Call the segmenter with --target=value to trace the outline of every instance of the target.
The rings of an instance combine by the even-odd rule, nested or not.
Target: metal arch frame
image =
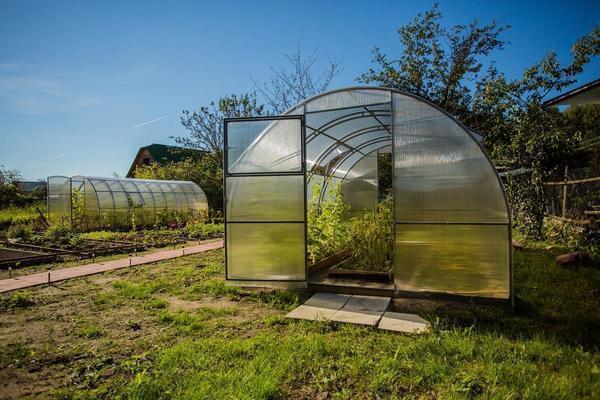
[[[308,257],[307,234],[307,179],[306,156],[306,136],[305,113],[297,115],[263,116],[257,117],[225,118],[223,123],[224,145],[223,170],[223,206],[225,265],[225,277],[226,281],[235,282],[256,282],[265,283],[270,282],[278,284],[304,284],[308,282]],[[303,224],[304,246],[304,279],[290,279],[286,280],[270,279],[239,279],[229,278],[228,269],[228,259],[227,254],[228,244],[227,225],[230,223],[243,223],[248,224],[271,223],[292,223]],[[278,120],[299,120],[301,129],[300,136],[300,163],[301,167],[299,171],[273,172],[232,173],[228,172],[229,168],[228,157],[228,123],[252,121],[276,121]],[[227,221],[227,178],[232,177],[263,177],[266,176],[303,176],[303,199],[304,207],[303,211],[304,221]]]
[[[335,139],[334,138],[335,142],[327,147],[319,154],[317,158],[314,162],[315,165],[320,165],[323,159],[333,152],[337,146],[342,146],[347,148],[350,150],[357,151],[356,145],[354,146],[344,143],[343,140],[351,140],[363,135],[375,132],[383,131],[386,129],[383,129],[377,125],[367,127],[354,131],[343,137],[339,139]],[[332,138],[331,135],[320,133],[327,137]],[[366,156],[366,155],[359,151],[358,152]]]
[[[367,111],[361,111],[341,116],[329,121],[325,124],[316,128],[310,128],[319,132],[323,132],[330,129],[347,122],[367,118],[371,118],[375,119],[378,125],[383,127],[383,128],[387,129],[386,125],[381,122],[376,116],[375,114],[367,109]],[[307,144],[311,142],[318,135],[314,135],[307,140]],[[386,113],[378,116],[387,116],[391,117],[391,114]],[[362,107],[355,107],[358,108],[365,108],[369,105]],[[314,113],[309,112],[308,115],[312,115]],[[376,111],[385,111],[383,110],[373,110]],[[331,110],[336,111],[337,109]]]
[[[380,138],[375,138],[362,144],[358,149],[363,149],[374,144],[381,143],[386,143],[383,145],[366,153],[365,156],[360,158],[350,166],[344,175],[344,176],[339,179],[345,180],[348,173],[359,161],[366,157],[374,151],[378,150],[380,148],[387,146],[387,142],[388,140],[392,140],[388,137],[378,137]],[[357,152],[349,152],[349,154],[345,155],[334,166],[331,170],[334,170],[340,166],[348,159]],[[319,200],[319,204],[322,200],[327,190],[329,184],[329,180],[325,179]],[[364,154],[361,151],[360,154]]]
[[[350,91],[374,91],[389,92],[392,96],[394,93],[413,98],[434,108],[442,113],[456,123],[459,127],[463,129],[466,133],[480,149],[487,159],[491,168],[494,170],[498,183],[502,190],[504,196],[505,204],[509,222],[511,221],[510,214],[510,209],[508,205],[508,199],[500,177],[497,172],[489,155],[482,146],[475,138],[466,126],[449,113],[434,103],[420,96],[404,91],[396,89],[377,86],[349,86],[321,93],[306,99],[287,110],[282,115],[284,116],[303,105],[306,113],[306,104],[319,98],[327,96],[336,93]],[[324,112],[349,108],[354,108],[358,106],[351,106],[325,110],[318,110],[307,112],[310,113]],[[381,102],[367,105],[376,105],[388,103],[389,102]],[[389,103],[394,101],[391,95]],[[391,114],[392,122],[393,127],[393,114]]]

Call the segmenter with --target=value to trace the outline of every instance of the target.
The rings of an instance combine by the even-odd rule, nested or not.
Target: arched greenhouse
[[[178,217],[189,215],[206,213],[208,209],[207,199],[203,190],[196,183],[185,181],[174,181],[76,176],[72,177],[53,176],[48,178],[48,215],[51,223],[64,223],[75,224],[85,229],[119,227],[166,225]]]
[[[327,92],[304,101],[278,117],[230,119],[225,121],[225,210],[226,232],[226,279],[231,284],[247,286],[296,287],[344,292],[360,289],[407,295],[462,296],[512,300],[511,226],[506,197],[500,180],[488,156],[479,143],[482,138],[435,105],[414,95],[386,88],[358,87]],[[390,281],[381,283],[335,279],[330,275],[311,272],[307,258],[307,219],[308,201],[315,197],[312,191],[317,188],[319,201],[326,201],[335,187],[339,188],[352,217],[376,209],[381,199],[382,162],[388,157],[392,211],[393,253]]]

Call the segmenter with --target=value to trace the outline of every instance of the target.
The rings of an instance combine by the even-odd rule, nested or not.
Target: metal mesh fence
[[[579,220],[586,220],[596,216],[600,215],[600,167],[594,168],[582,168],[570,170],[565,170],[562,177],[556,175],[549,181],[544,184],[546,207],[546,212],[550,215]]]

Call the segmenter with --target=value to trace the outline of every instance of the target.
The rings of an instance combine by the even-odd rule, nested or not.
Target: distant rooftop
[[[600,104],[600,78],[595,80],[553,98],[545,102],[546,105],[555,106],[559,106],[563,105],[574,106],[590,104]]]
[[[168,145],[160,144],[153,144],[139,148],[127,175],[130,178],[138,165],[140,166],[139,159],[143,152],[147,152],[151,157],[153,162],[162,163],[175,162],[179,162],[189,158],[199,158],[207,152],[201,150],[188,148]]]

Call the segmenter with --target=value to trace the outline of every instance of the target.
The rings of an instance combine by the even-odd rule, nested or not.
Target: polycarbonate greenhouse
[[[307,267],[307,200],[316,184],[320,186],[320,196],[325,199],[333,183],[340,183],[344,197],[354,214],[375,208],[378,201],[378,154],[390,154],[392,175],[394,242],[393,279],[389,285],[373,285],[372,288],[405,295],[464,296],[512,300],[511,227],[506,197],[498,174],[479,142],[481,138],[437,106],[414,95],[386,88],[357,87],[327,92],[304,101],[280,116],[225,120],[225,210],[226,232],[226,279],[230,284],[248,286],[323,288],[323,282],[314,280]],[[348,289],[341,285],[331,285],[330,290],[343,292]]]
[[[203,190],[196,183],[185,181],[172,181],[137,179],[75,176],[73,177],[53,176],[48,178],[48,214],[50,222],[55,223],[60,222],[79,225],[84,228],[115,227],[148,226],[157,224],[165,226],[178,216],[194,213],[205,213],[208,209],[207,199]]]

